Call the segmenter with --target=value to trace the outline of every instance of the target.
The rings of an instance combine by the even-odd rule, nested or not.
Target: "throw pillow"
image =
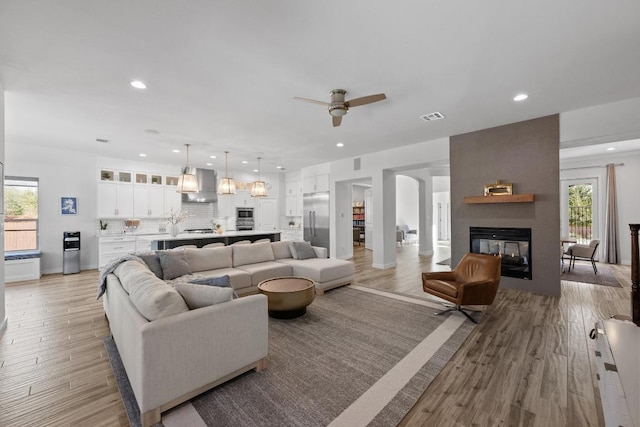
[[[199,279],[191,280],[189,283],[201,285],[222,287],[223,288],[232,288],[233,290],[231,283],[229,275],[225,275],[220,277],[208,277]],[[234,289],[233,294],[234,299],[238,298],[237,294]]]
[[[294,259],[302,260],[307,259],[314,258],[318,258],[312,246],[309,242],[303,242],[289,241],[290,250]]]
[[[154,254],[147,254],[145,255],[140,255],[140,257],[154,274],[161,279],[163,278],[163,272],[158,255]]]
[[[163,280],[171,280],[184,275],[191,273],[184,251],[158,251],[157,253],[159,258],[161,267],[163,272]]]
[[[230,301],[232,300],[232,296],[233,290],[230,288],[223,288],[215,286],[198,285],[189,283],[190,284],[176,284],[175,288],[180,294],[190,309],[195,309]]]

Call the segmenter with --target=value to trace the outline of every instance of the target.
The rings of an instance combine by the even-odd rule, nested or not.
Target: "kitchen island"
[[[198,247],[202,247],[208,244],[220,242],[229,245],[241,241],[248,240],[252,242],[263,239],[268,239],[272,241],[280,241],[280,231],[229,231],[221,234],[213,233],[182,233],[174,237],[168,236],[164,236],[160,239],[152,241],[151,246],[152,250],[162,250],[171,249],[185,245],[194,245]]]

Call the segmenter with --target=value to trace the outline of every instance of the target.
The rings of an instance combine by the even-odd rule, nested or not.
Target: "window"
[[[588,244],[591,239],[598,235],[598,226],[599,222],[598,207],[598,197],[597,193],[598,185],[598,178],[575,178],[561,181],[561,235],[574,239],[581,244]]]
[[[14,251],[38,249],[38,178],[5,177],[4,196],[5,218],[5,251]]]

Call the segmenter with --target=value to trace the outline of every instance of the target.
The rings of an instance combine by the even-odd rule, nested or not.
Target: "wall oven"
[[[248,207],[236,207],[236,231],[254,231],[254,208]]]

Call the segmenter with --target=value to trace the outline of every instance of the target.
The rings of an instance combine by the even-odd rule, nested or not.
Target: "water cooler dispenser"
[[[80,250],[81,246],[80,231],[74,231],[72,232],[68,231],[63,233],[63,274],[71,274],[80,272]]]

